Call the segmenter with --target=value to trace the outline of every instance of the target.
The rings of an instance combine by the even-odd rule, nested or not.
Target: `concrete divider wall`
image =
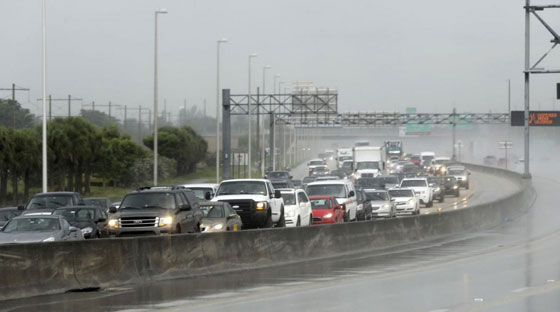
[[[516,181],[520,190],[504,198],[480,205],[458,210],[407,218],[400,218],[388,220],[295,228],[261,230],[208,234],[196,234],[70,242],[14,245],[0,245],[0,275],[3,281],[0,285],[0,300],[63,292],[75,289],[106,287],[202,274],[260,267],[296,261],[308,260],[371,250],[468,231],[472,231],[497,226],[525,212],[534,195],[531,186],[517,174],[497,168],[469,165],[471,171],[482,171]]]

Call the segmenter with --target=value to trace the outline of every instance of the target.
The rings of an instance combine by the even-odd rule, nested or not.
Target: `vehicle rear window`
[[[42,218],[32,217],[34,218],[29,218],[13,219],[3,228],[3,232],[25,232],[48,231],[56,231],[60,230],[60,224],[58,219],[52,218]]]
[[[412,190],[390,190],[389,193],[391,197],[413,197],[413,193]]]
[[[37,209],[55,209],[59,207],[68,206],[72,205],[72,195],[65,196],[57,195],[55,196],[41,196],[33,197],[28,204],[26,209],[36,210]]]
[[[340,185],[334,184],[331,185],[327,184],[322,185],[308,185],[306,191],[309,196],[333,196],[337,198],[346,198],[347,196],[346,189],[344,185]]]
[[[206,200],[206,193],[208,193],[212,194],[212,188],[188,188],[193,191],[194,195],[200,200]]]
[[[281,193],[281,197],[283,198],[285,206],[286,205],[296,205],[296,201],[295,196],[293,193]]]
[[[427,186],[427,184],[425,180],[403,180],[401,183],[401,187],[423,187]]]
[[[312,199],[311,202],[312,209],[328,209],[332,208],[332,201],[329,199]]]

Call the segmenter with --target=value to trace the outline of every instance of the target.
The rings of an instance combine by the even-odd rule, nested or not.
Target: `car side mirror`
[[[192,207],[191,206],[187,204],[184,204],[180,206],[180,210],[183,211],[188,211],[192,210]]]
[[[293,179],[293,175],[292,177],[290,174],[289,179]]]
[[[233,219],[238,215],[236,214],[232,214],[228,216],[227,215],[227,220],[229,220]]]
[[[109,213],[116,213],[117,211],[117,207],[115,206],[111,206],[109,209]]]
[[[355,192],[354,191],[350,191],[348,195],[350,197],[354,197],[355,196]]]
[[[98,219],[97,222],[100,223],[108,221],[106,220],[108,219],[102,217]]]
[[[70,226],[69,229],[70,232],[73,233],[80,231],[80,229],[76,227]]]
[[[268,176],[266,175],[264,175],[263,179],[268,179]]]
[[[212,196],[213,195],[209,192],[206,192],[205,195],[205,199],[207,200],[211,200]]]
[[[279,190],[275,190],[274,196],[276,197],[274,198],[281,198],[281,192]]]
[[[22,211],[24,210],[24,206],[22,205],[18,205],[17,208],[17,210]]]

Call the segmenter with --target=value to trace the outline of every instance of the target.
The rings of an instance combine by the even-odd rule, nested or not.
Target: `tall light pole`
[[[216,183],[220,183],[219,173],[220,175],[220,110],[220,52],[220,47],[222,43],[226,43],[228,39],[222,38],[217,41],[217,59],[216,92]]]
[[[273,94],[276,94],[277,79],[281,77],[279,76],[281,75],[277,74],[275,76],[274,74],[273,89]]]
[[[511,80],[509,79],[507,80],[508,84],[508,114],[511,114]]]
[[[261,174],[261,176],[264,176],[265,172],[265,143],[264,118],[263,116],[261,123],[262,121],[262,127],[259,124],[258,126],[262,128],[262,132],[262,136],[261,140],[262,146],[260,149]],[[263,68],[263,81],[262,94],[265,95],[266,93],[266,71],[267,69],[271,69],[271,65],[265,65]]]
[[[248,177],[251,178],[252,176],[251,150],[252,150],[251,146],[252,142],[251,137],[252,136],[251,129],[252,129],[251,124],[252,120],[251,109],[251,63],[252,59],[257,57],[257,53],[253,53],[248,56],[248,120],[249,118],[248,125]]]
[[[158,14],[167,14],[167,10],[163,9],[155,10],[155,30],[154,53],[154,152],[154,168],[153,175],[154,173],[153,182],[154,186],[157,186],[158,182],[158,111],[158,65],[157,67],[158,61]]]
[[[42,119],[42,192],[48,192],[47,175],[47,105],[46,76],[46,0],[43,0],[42,3],[42,107],[43,114]]]

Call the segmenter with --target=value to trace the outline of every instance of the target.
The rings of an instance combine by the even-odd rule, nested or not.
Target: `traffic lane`
[[[297,167],[292,169],[290,172],[294,179],[298,179],[300,180],[309,175],[307,163],[309,161],[305,161],[297,166]],[[327,165],[329,170],[333,170],[336,169],[336,161],[334,160],[327,160]]]
[[[468,190],[461,188],[460,196],[457,198],[452,195],[446,195],[444,203],[435,202],[432,208],[421,207],[421,213],[424,214],[436,213],[445,211],[461,209],[466,207],[485,203],[495,199],[504,197],[519,190],[519,186],[510,180],[482,172],[474,171],[470,177],[470,189]]]

